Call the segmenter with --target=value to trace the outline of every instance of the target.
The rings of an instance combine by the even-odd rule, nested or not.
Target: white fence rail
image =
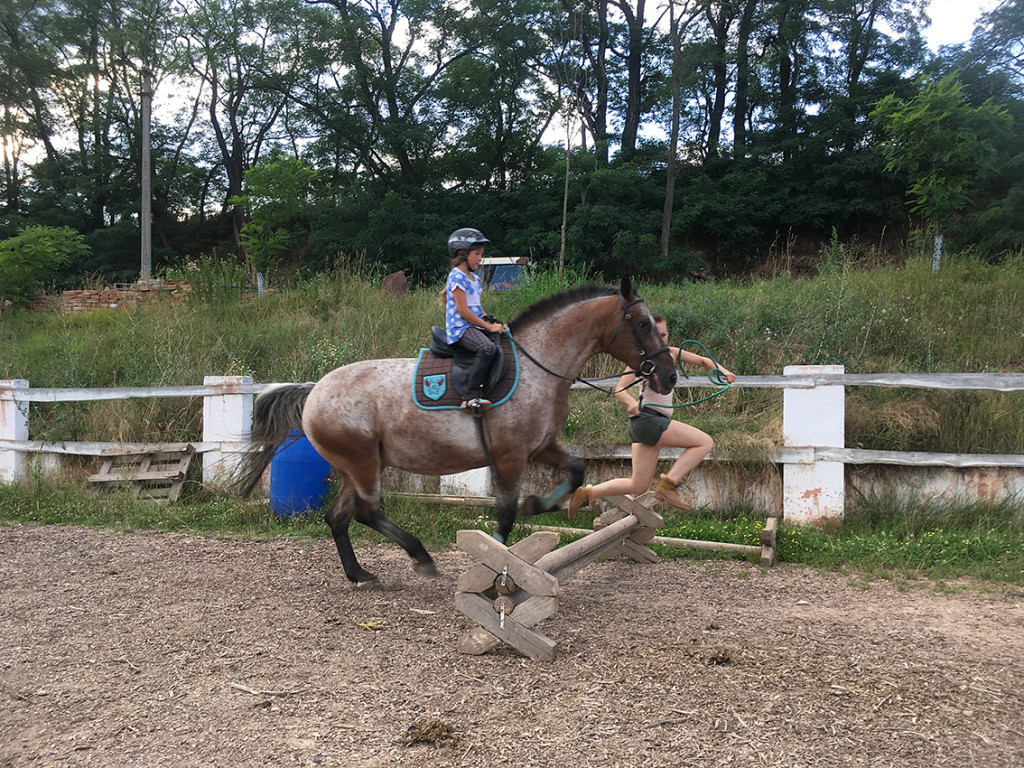
[[[801,523],[842,516],[846,501],[845,465],[891,465],[1010,471],[998,481],[995,493],[1024,498],[1024,455],[946,454],[851,449],[845,447],[845,386],[863,386],[1011,392],[1024,391],[1024,374],[845,374],[842,366],[789,366],[783,376],[739,376],[733,387],[783,389],[783,443],[773,458],[783,467],[781,510],[789,523]],[[203,440],[193,444],[203,458],[203,482],[214,483],[229,476],[239,455],[248,449],[254,396],[269,386],[243,376],[205,377],[203,386],[88,389],[31,388],[26,380],[0,380],[0,482],[15,482],[24,475],[30,455],[99,455],[106,449],[144,446],[96,442],[45,442],[28,440],[30,404],[163,397],[203,397]],[[583,459],[629,459],[628,446],[610,451],[579,450]],[[475,470],[465,478],[476,495],[486,494],[487,470]],[[706,379],[692,378],[679,383],[686,387],[712,386]],[[664,450],[663,456],[671,458],[679,451]],[[978,483],[968,481],[967,486],[977,490]]]

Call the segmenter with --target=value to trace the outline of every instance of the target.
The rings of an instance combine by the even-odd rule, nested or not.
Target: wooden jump
[[[463,653],[480,656],[504,641],[531,659],[551,661],[556,657],[557,643],[532,628],[538,623],[558,611],[560,584],[597,559],[609,553],[621,551],[642,562],[658,562],[660,557],[645,546],[664,523],[662,517],[634,499],[622,497],[628,510],[623,517],[556,550],[560,534],[552,531],[538,531],[510,547],[506,547],[481,530],[462,530],[457,533],[457,547],[481,562],[461,576],[456,587],[456,608],[480,626],[459,638],[458,650]]]
[[[640,562],[657,563],[661,557],[644,545],[654,543],[760,556],[761,565],[767,567],[773,563],[776,549],[777,518],[769,518],[761,534],[762,547],[718,542],[708,542],[655,536],[656,530],[664,525],[664,519],[650,509],[657,501],[650,492],[637,497],[619,496],[605,499],[612,507],[594,520],[594,530],[548,526],[529,526],[539,530],[510,547],[505,547],[482,530],[460,530],[457,535],[457,547],[473,556],[480,562],[461,576],[457,583],[455,604],[458,610],[479,625],[459,638],[458,649],[462,654],[481,655],[504,642],[532,659],[550,661],[556,657],[557,644],[533,627],[558,611],[560,585],[587,565],[604,556],[622,553]],[[583,536],[556,550],[563,532]]]

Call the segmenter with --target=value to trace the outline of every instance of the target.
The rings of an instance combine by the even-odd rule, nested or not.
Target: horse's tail
[[[281,444],[287,439],[291,430],[301,428],[301,417],[305,401],[315,383],[279,385],[265,390],[255,401],[253,412],[252,446],[239,463],[233,488],[244,497],[248,496],[259,482]]]

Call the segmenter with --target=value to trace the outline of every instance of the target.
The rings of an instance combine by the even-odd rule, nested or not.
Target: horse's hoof
[[[537,495],[531,495],[523,499],[520,510],[520,516],[527,517],[542,514],[546,511],[543,506],[542,500]]]
[[[382,590],[382,585],[377,577],[374,576],[367,579],[356,582],[355,586],[362,591],[378,591]]]
[[[418,575],[429,578],[438,578],[438,573],[433,562],[416,562],[413,566],[414,570]]]

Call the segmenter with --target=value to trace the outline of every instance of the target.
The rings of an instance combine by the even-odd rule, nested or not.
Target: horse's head
[[[631,281],[627,276],[620,281],[618,298],[620,303],[621,315],[612,332],[608,342],[606,351],[615,358],[630,366],[641,376],[645,378],[656,392],[664,394],[672,390],[677,380],[677,373],[671,353],[660,336],[651,312],[636,293]]]

